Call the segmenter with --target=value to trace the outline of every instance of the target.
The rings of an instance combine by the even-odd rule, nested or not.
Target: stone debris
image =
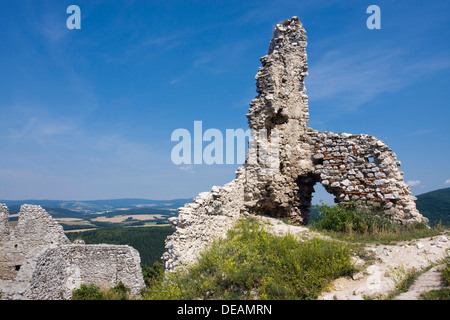
[[[223,187],[214,186],[210,192],[201,193],[190,203],[179,209],[179,217],[169,220],[176,230],[166,241],[166,251],[162,258],[167,271],[194,262],[199,252],[215,238],[224,236],[226,232],[242,214],[268,215],[280,218],[286,218],[295,224],[307,224],[310,216],[312,195],[315,183],[321,183],[328,192],[334,195],[336,204],[354,202],[362,206],[382,208],[393,220],[403,224],[428,221],[418,211],[409,187],[403,180],[403,173],[399,171],[400,163],[393,152],[384,142],[366,134],[320,132],[308,127],[309,115],[308,99],[304,82],[308,67],[306,50],[307,42],[306,32],[298,17],[293,17],[275,26],[267,55],[260,59],[262,65],[255,76],[257,97],[251,101],[247,118],[252,133],[245,164],[237,170],[235,180]]]
[[[139,253],[132,247],[125,245],[85,245],[83,241],[75,241],[71,243],[64,233],[63,228],[40,206],[22,204],[17,225],[12,227],[9,223],[9,211],[5,204],[0,204],[0,299],[17,300],[66,300],[72,298],[72,290],[79,288],[81,284],[94,284],[104,289],[112,287],[121,282],[129,288],[131,294],[138,295],[145,286],[143,279]]]

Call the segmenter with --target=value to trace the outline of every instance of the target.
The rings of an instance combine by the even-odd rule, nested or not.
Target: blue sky
[[[171,133],[178,128],[193,130],[194,121],[202,120],[204,129],[247,129],[248,104],[256,95],[254,77],[260,64],[259,58],[266,54],[274,25],[295,15],[299,17],[307,31],[309,68],[306,84],[310,105],[310,126],[318,130],[371,134],[384,141],[394,150],[402,164],[401,168],[415,195],[450,185],[450,144],[449,140],[450,96],[450,2],[446,1],[310,0],[280,1],[184,1],[2,0],[0,14],[0,151],[0,199],[100,199],[134,197],[161,199],[193,197],[215,185],[222,185],[232,180],[238,165],[173,165],[169,154],[176,143],[171,141]],[[366,26],[367,6],[377,4],[381,10],[381,30],[369,30]],[[81,8],[81,30],[68,30],[66,8],[73,3]],[[319,191],[316,202],[323,196]]]

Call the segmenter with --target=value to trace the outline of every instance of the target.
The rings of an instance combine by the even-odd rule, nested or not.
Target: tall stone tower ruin
[[[276,25],[267,55],[260,59],[262,64],[255,77],[258,96],[252,100],[247,118],[252,134],[249,144],[246,163],[236,171],[236,179],[222,187],[214,186],[210,192],[203,192],[190,203],[179,209],[179,216],[170,220],[176,230],[166,241],[167,252],[162,256],[167,270],[194,262],[198,253],[214,238],[223,236],[236,219],[244,212],[289,218],[293,223],[308,224],[312,197],[315,183],[319,183],[335,197],[335,202],[340,204],[352,201],[361,206],[380,208],[395,221],[404,224],[428,221],[417,210],[409,187],[403,180],[403,173],[399,171],[400,163],[390,148],[383,142],[370,135],[326,132],[320,132],[308,127],[308,99],[304,82],[308,70],[306,49],[307,43],[306,33],[297,16]]]

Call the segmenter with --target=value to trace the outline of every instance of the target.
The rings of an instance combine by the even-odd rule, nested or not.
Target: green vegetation
[[[354,270],[351,263],[351,250],[345,243],[317,239],[310,240],[303,242],[299,241],[292,235],[278,237],[266,232],[256,219],[247,218],[242,220],[233,228],[229,231],[226,238],[214,241],[209,249],[202,254],[197,263],[185,270],[168,275],[150,287],[143,297],[147,299],[315,299],[330,283],[335,278],[347,275],[351,275]]]
[[[84,284],[81,284],[80,288],[73,291],[72,300],[129,300],[133,297],[130,296],[130,289],[121,282],[120,281],[117,285],[104,291],[100,289],[101,288],[92,284],[88,285]]]
[[[171,227],[129,228],[119,227],[101,229],[68,235],[73,239],[81,236],[87,243],[130,244],[140,252],[143,263],[142,270],[145,282],[147,286],[142,295],[142,299],[234,299],[316,299],[337,278],[351,275],[356,271],[351,262],[351,257],[355,254],[364,257],[363,247],[357,243],[370,242],[385,242],[407,240],[437,235],[443,228],[430,228],[422,224],[402,226],[394,222],[381,211],[368,210],[351,205],[333,206],[322,205],[315,208],[319,213],[318,218],[312,223],[312,228],[337,238],[337,241],[316,238],[311,240],[301,241],[289,234],[281,237],[268,233],[256,218],[243,218],[227,234],[226,238],[214,241],[208,249],[202,253],[197,262],[188,268],[165,274],[160,259],[164,249],[164,239],[174,231]],[[84,286],[74,292],[74,299],[129,299],[126,289],[114,288],[102,291],[94,286]],[[401,268],[393,274],[397,289],[384,299],[389,299],[407,290],[417,277],[428,269],[407,272]],[[423,294],[425,299],[448,299],[449,288]],[[450,279],[450,260],[447,256],[446,264],[442,271],[443,276],[448,286]],[[145,250],[152,247],[158,251],[149,260],[145,256]],[[133,242],[135,238],[140,240]]]
[[[83,239],[86,244],[100,244],[98,243],[125,245],[129,245],[136,249],[139,253],[143,264],[150,266],[159,261],[164,251],[165,240],[167,236],[173,233],[173,228],[168,226],[152,227],[111,227],[92,230],[81,232],[74,232],[66,234],[71,241],[78,239]]]
[[[339,205],[329,206],[324,204],[316,207],[319,212],[319,216],[317,220],[312,223],[312,228],[338,238],[360,242],[380,242],[385,244],[394,241],[401,241],[437,235],[443,230],[441,225],[434,228],[430,228],[425,224],[421,223],[417,223],[405,226],[399,224],[392,220],[390,216],[385,214],[382,210],[366,208],[356,206],[352,203]]]
[[[436,290],[432,290],[427,292],[421,293],[421,298],[427,300],[450,300],[450,255],[447,255],[445,259],[444,260],[442,269],[440,270],[445,287]]]
[[[403,293],[408,291],[409,289],[420,276],[431,269],[435,265],[431,264],[426,267],[419,270],[413,268],[407,272],[403,265],[399,266],[397,270],[390,268],[390,275],[393,280],[395,284],[395,289],[387,294],[383,299],[386,300],[392,300],[399,295]]]
[[[427,292],[421,293],[421,298],[423,298],[425,300],[450,300],[450,288],[448,287],[444,287],[436,290],[432,290]]]
[[[72,298],[74,300],[101,300],[105,297],[103,291],[102,293],[99,287],[94,285],[94,284],[87,285],[85,284],[81,284],[80,288],[73,291]]]
[[[421,214],[427,217],[430,221],[430,225],[435,225],[441,222],[445,226],[450,226],[450,188],[444,188],[446,189],[441,189],[430,192],[417,196],[416,205]]]
[[[163,279],[164,275],[164,268],[162,263],[160,262],[155,262],[152,267],[150,267],[146,265],[141,265],[142,269],[143,277],[146,286],[152,286],[156,284]]]
[[[444,283],[446,286],[450,286],[450,255],[448,255],[445,260],[444,265],[444,266],[441,271],[441,272],[443,279]]]
[[[444,258],[443,266],[440,272],[441,272],[443,282],[446,287],[436,290],[432,290],[421,294],[422,298],[428,300],[450,300],[450,255],[447,255],[445,259]]]

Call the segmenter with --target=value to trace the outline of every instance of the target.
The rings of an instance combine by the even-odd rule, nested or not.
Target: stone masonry
[[[334,195],[336,204],[352,202],[362,206],[379,208],[398,223],[428,222],[417,210],[409,187],[403,180],[403,173],[399,171],[400,163],[390,148],[383,142],[370,135],[362,134],[356,135],[345,133],[320,132],[308,127],[309,114],[308,99],[304,82],[308,70],[306,49],[307,39],[305,31],[297,16],[276,25],[267,55],[260,58],[262,65],[255,76],[257,96],[252,100],[247,118],[252,133],[245,164],[236,171],[236,179],[223,187],[214,186],[211,191],[202,193],[190,203],[179,209],[179,217],[170,219],[176,231],[166,239],[166,251],[162,257],[167,271],[194,262],[199,253],[215,238],[224,236],[226,232],[243,213],[261,214],[290,219],[295,224],[308,224],[312,197],[315,183],[321,183],[328,192]]]
[[[127,245],[86,245],[81,241],[72,244],[65,235],[61,226],[43,209],[39,206],[29,205],[21,205],[17,226],[9,225],[9,209],[4,205],[0,203],[0,298],[15,300],[52,300],[71,299],[73,289],[79,288],[81,284],[94,284],[104,288],[112,287],[122,281],[130,290],[132,294],[139,295],[141,289],[145,286],[142,275],[139,252]]]

